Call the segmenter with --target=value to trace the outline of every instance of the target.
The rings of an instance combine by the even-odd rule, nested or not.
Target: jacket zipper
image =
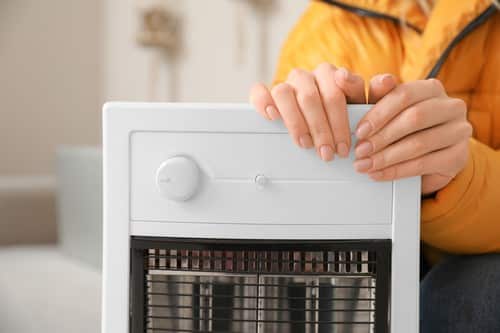
[[[426,78],[435,78],[439,73],[441,69],[453,48],[470,33],[484,22],[497,11],[496,5],[491,5],[482,13],[473,20],[454,38],[443,52],[434,66],[427,76]],[[335,0],[319,0],[332,5],[333,5],[361,16],[384,19],[400,24],[403,22],[400,19],[389,15],[345,4]],[[420,34],[423,32],[420,29],[413,25],[405,23],[407,26]]]
[[[482,24],[497,11],[496,5],[491,5],[482,13],[473,20],[454,38],[443,52],[434,66],[427,76],[427,78],[435,78],[439,73],[446,60],[453,49],[462,40],[471,32]]]
[[[336,6],[343,9],[354,13],[360,16],[383,19],[391,21],[394,23],[399,24],[404,23],[398,18],[393,16],[378,12],[349,5],[343,3],[335,0],[319,0],[331,5]],[[411,24],[405,23],[406,26],[420,34],[422,33],[422,30],[415,26]]]

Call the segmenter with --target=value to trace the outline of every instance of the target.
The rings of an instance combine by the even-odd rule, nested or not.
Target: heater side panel
[[[102,316],[101,333],[124,333],[129,332],[129,291],[130,263],[129,259],[130,245],[129,188],[129,139],[130,129],[133,124],[131,120],[135,114],[133,110],[126,111],[116,107],[112,104],[106,104],[103,111],[103,277],[102,300]]]
[[[421,199],[420,195],[421,177],[414,177],[401,180],[394,183],[394,190],[393,231],[392,240],[393,244],[392,253],[392,268],[391,287],[392,291],[391,302],[391,332],[419,333],[419,321],[420,249],[420,205]]]

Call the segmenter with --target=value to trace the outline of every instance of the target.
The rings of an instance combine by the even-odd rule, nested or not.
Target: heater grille
[[[388,318],[390,241],[335,241],[283,242],[211,241],[147,238],[132,238],[131,329],[132,333],[145,332],[267,332],[318,333],[328,332],[349,333],[388,332]]]

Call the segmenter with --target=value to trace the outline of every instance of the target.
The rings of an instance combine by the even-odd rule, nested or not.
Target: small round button
[[[190,158],[185,156],[176,156],[168,159],[162,163],[157,171],[156,179],[157,185],[161,193],[171,200],[176,201],[186,201],[196,194],[199,187],[200,177],[200,170],[196,162]]]
[[[254,180],[256,185],[257,185],[257,188],[261,190],[262,189],[269,183],[269,179],[264,175],[260,174],[256,176]]]

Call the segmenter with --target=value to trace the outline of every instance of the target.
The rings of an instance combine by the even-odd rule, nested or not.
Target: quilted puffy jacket
[[[474,254],[500,251],[500,150],[500,64],[500,13],[491,0],[438,0],[430,15],[425,15],[417,4],[396,0],[316,0],[311,2],[286,40],[279,59],[274,83],[284,81],[290,70],[296,67],[311,70],[321,63],[326,62],[345,67],[363,76],[367,80],[377,73],[392,73],[404,82],[414,80],[435,77],[442,81],[449,95],[463,99],[468,104],[468,118],[474,129],[473,137],[470,141],[470,157],[464,170],[434,197],[422,201],[421,222],[422,240],[430,248],[436,250],[429,253],[451,253]],[[400,22],[404,10],[404,23]],[[407,9],[400,8],[406,4]]]

